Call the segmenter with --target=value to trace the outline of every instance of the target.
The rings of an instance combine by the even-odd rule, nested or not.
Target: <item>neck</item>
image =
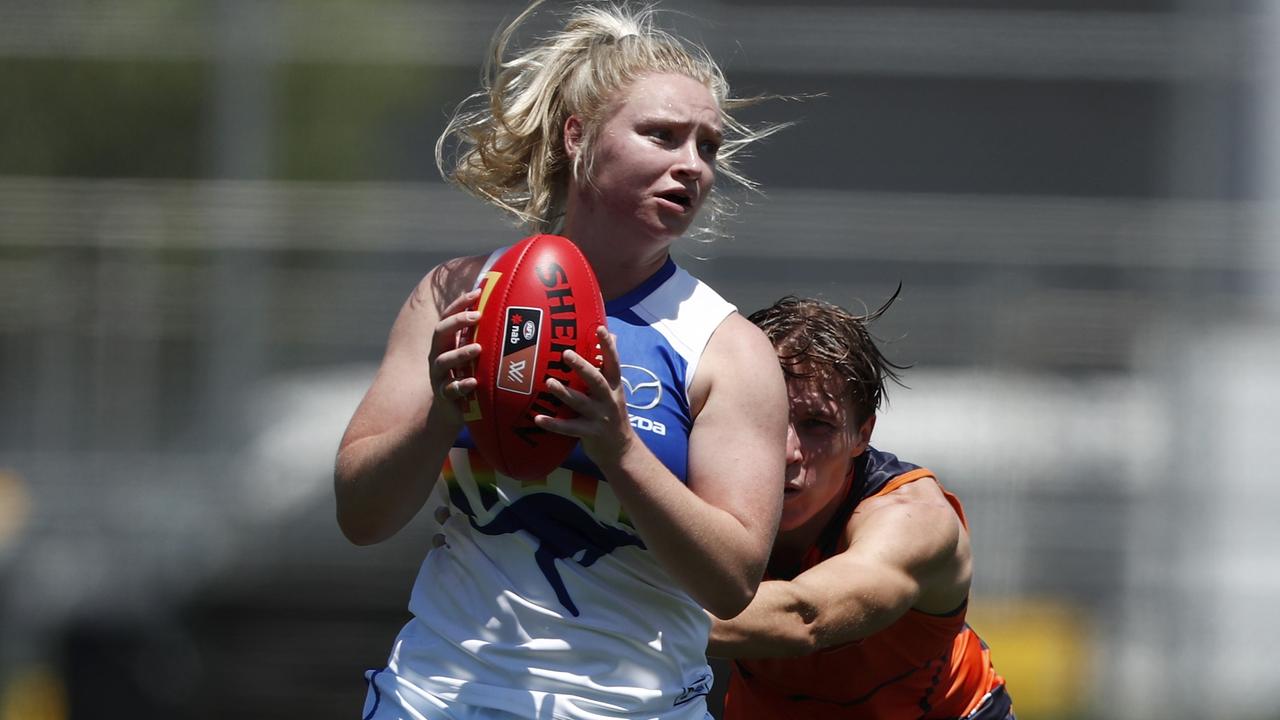
[[[646,235],[636,237],[617,224],[611,227],[589,222],[574,222],[572,214],[566,221],[562,233],[576,244],[593,268],[603,296],[606,301],[622,296],[635,288],[659,270],[667,260],[671,241]]]
[[[850,471],[847,475],[841,491],[832,502],[802,524],[789,530],[778,532],[769,564],[769,573],[776,577],[792,577],[800,571],[800,564],[810,548],[819,542],[824,532],[852,490],[854,472]]]
[[[602,295],[606,301],[620,297],[633,290],[659,270],[665,262],[668,255],[665,249],[661,254],[651,258],[635,259],[621,258],[614,251],[590,252],[585,248],[581,249],[595,271]]]

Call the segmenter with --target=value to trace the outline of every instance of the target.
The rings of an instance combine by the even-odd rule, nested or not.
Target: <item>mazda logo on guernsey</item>
[[[660,403],[662,396],[662,390],[660,381],[657,375],[646,368],[639,366],[622,364],[620,367],[622,375],[621,379],[626,389],[626,407],[637,410],[648,410],[654,408]]]

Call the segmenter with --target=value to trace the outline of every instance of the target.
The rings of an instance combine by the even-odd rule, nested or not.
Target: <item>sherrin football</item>
[[[481,294],[475,306],[481,314],[471,337],[482,346],[472,372],[479,386],[462,405],[464,419],[475,446],[499,473],[522,480],[542,478],[560,465],[578,442],[577,438],[543,430],[532,421],[537,414],[569,419],[577,414],[546,389],[548,377],[585,392],[585,383],[563,362],[563,352],[571,349],[598,366],[596,328],[606,323],[604,304],[594,272],[576,245],[562,236],[539,234],[525,239],[505,250],[481,279]]]

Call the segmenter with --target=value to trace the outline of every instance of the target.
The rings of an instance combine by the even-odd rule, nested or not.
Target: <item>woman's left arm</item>
[[[786,444],[789,409],[785,380],[774,348],[762,331],[736,312],[719,327],[706,348],[689,395],[696,417],[689,441],[688,487],[710,509],[716,523],[713,534],[692,517],[689,526],[701,543],[707,557],[700,567],[688,567],[688,573],[698,575],[707,595],[716,599],[717,604],[704,603],[704,607],[718,617],[733,618],[750,603],[758,588],[774,542],[781,513],[786,466]]]
[[[605,332],[598,334],[604,366],[599,370],[571,352],[563,357],[588,382],[586,395],[549,380],[548,388],[562,397],[581,416],[570,420],[538,418],[540,427],[580,437],[587,455],[600,467],[647,547],[694,599],[717,617],[734,617],[750,603],[762,578],[780,518],[783,490],[788,409],[785,384],[774,350],[762,332],[735,312],[715,331],[703,355],[689,394],[695,417],[689,440],[687,485],[670,472],[636,435],[628,422],[614,339]]]

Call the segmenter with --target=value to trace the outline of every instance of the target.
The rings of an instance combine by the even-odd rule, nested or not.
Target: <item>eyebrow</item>
[[[724,132],[722,125],[708,125],[696,120],[681,118],[660,110],[650,114],[642,116],[639,121],[641,125],[654,124],[676,125],[685,128],[695,127],[708,130],[716,141],[723,142]]]

